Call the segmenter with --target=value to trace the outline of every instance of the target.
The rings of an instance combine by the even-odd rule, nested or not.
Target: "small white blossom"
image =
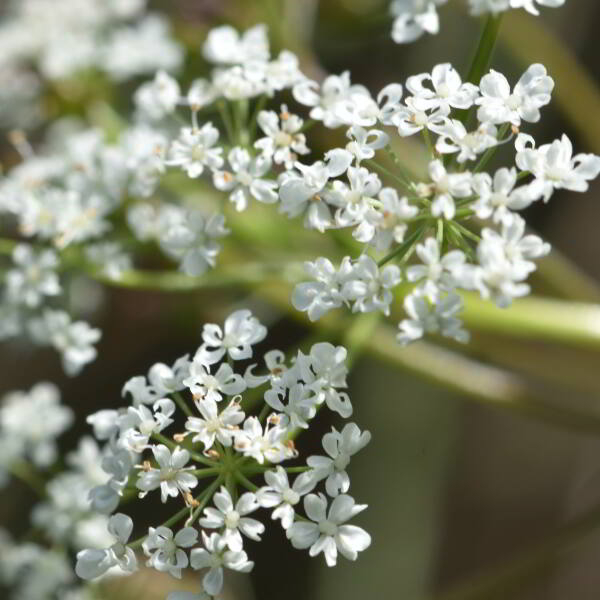
[[[440,136],[435,147],[437,152],[441,154],[458,153],[456,158],[457,162],[461,164],[467,161],[472,161],[477,159],[480,154],[499,144],[497,137],[498,132],[496,126],[490,123],[483,123],[475,130],[468,133],[465,127],[459,120],[449,120],[445,126],[439,130]]]
[[[180,548],[188,548],[196,544],[198,537],[198,532],[194,529],[190,527],[184,527],[175,534],[167,527],[161,526],[157,528],[150,527],[147,538],[142,545],[145,554],[150,557],[146,564],[162,572],[167,572],[174,577],[181,579],[181,570],[187,567],[189,562],[186,552]]]
[[[205,548],[191,550],[190,563],[193,569],[198,570],[208,568],[209,570],[205,575],[202,582],[205,591],[211,596],[215,596],[221,592],[223,585],[223,568],[227,568],[233,570],[241,572],[248,572],[252,570],[254,563],[248,560],[247,554],[243,551],[235,552],[227,549],[227,544],[225,539],[215,532],[209,536],[202,532],[202,536]]]
[[[176,80],[163,71],[158,71],[153,81],[143,84],[136,92],[134,96],[134,101],[141,115],[145,118],[152,120],[159,120],[172,113],[175,109],[180,98],[180,89]]]
[[[441,160],[435,160],[429,163],[429,174],[432,181],[433,193],[434,197],[431,207],[432,216],[438,217],[442,216],[446,219],[451,220],[454,216],[456,211],[454,198],[459,198],[468,197],[471,193],[471,174],[467,172],[463,173],[448,173]]]
[[[167,165],[180,167],[192,178],[197,178],[204,172],[205,166],[212,170],[220,169],[224,163],[222,156],[223,149],[219,147],[214,147],[219,138],[219,131],[208,121],[200,129],[190,128],[182,128],[178,139],[173,142],[169,151],[169,158],[166,162]]]
[[[535,142],[531,136],[521,133],[517,138],[515,145],[517,150],[516,163],[520,169],[531,172],[540,186],[544,201],[548,201],[555,189],[566,189],[578,192],[586,192],[589,186],[588,181],[596,178],[600,172],[600,157],[593,154],[578,154],[574,156],[572,144],[568,137],[563,134],[562,138],[555,140],[550,144],[543,145],[536,149]]]
[[[270,171],[272,165],[271,159],[263,155],[252,159],[246,149],[239,147],[235,147],[228,153],[228,161],[232,171],[214,171],[213,176],[213,183],[218,190],[230,192],[229,199],[234,205],[237,211],[242,211],[247,208],[250,196],[261,202],[270,204],[276,202],[278,198],[277,191],[277,182],[263,177]]]
[[[192,442],[201,442],[204,446],[205,451],[210,449],[216,440],[227,447],[232,445],[232,441],[237,432],[238,426],[244,419],[245,416],[238,403],[233,401],[224,409],[219,413],[217,404],[214,399],[209,398],[195,399],[195,405],[203,417],[188,417],[185,426],[186,430],[197,435],[192,436]]]
[[[428,101],[413,97],[407,97],[405,102],[391,118],[393,125],[397,127],[398,132],[400,136],[405,137],[414,135],[426,129],[439,134],[446,122],[449,111],[446,107],[440,106],[428,113]]]
[[[203,55],[208,61],[219,64],[241,64],[253,61],[265,61],[269,59],[269,45],[266,30],[266,26],[261,24],[248,29],[241,35],[231,26],[225,25],[214,28],[210,30],[203,45],[202,51]]]
[[[94,579],[102,575],[111,568],[117,566],[127,573],[137,571],[137,562],[134,551],[126,546],[133,528],[133,523],[130,517],[119,513],[111,517],[108,524],[108,532],[117,539],[110,548],[102,550],[88,549],[80,551],[77,555],[77,561],[75,569],[76,574],[83,579]]]
[[[257,417],[248,417],[242,429],[235,436],[234,448],[245,456],[253,457],[260,465],[266,461],[275,464],[294,457],[298,455],[293,446],[287,443],[288,428],[282,423],[284,419],[279,419],[279,424],[274,420],[270,420],[265,426],[264,431]]]
[[[358,553],[368,548],[371,542],[371,536],[360,527],[345,524],[347,521],[368,507],[364,505],[357,505],[352,497],[342,494],[336,497],[332,502],[327,513],[327,501],[324,495],[308,494],[304,500],[304,507],[307,515],[312,522],[297,521],[287,529],[286,534],[295,548],[302,549],[309,548],[309,556],[315,556],[323,552],[328,567],[336,566],[338,551],[346,558],[350,560],[356,560]]]
[[[219,252],[221,247],[217,240],[227,235],[229,231],[225,226],[225,217],[221,214],[214,214],[207,218],[200,210],[190,210],[185,221],[174,225],[165,231],[160,239],[160,243],[165,252],[174,258],[180,260],[180,268],[185,274],[196,277],[200,276],[210,267],[214,267],[216,263],[215,259]]]
[[[242,309],[231,314],[225,321],[223,330],[217,324],[205,324],[202,333],[203,342],[194,359],[208,365],[219,362],[227,354],[232,360],[242,360],[252,357],[252,346],[260,342],[266,337],[267,329],[257,318],[253,316],[250,310]]]
[[[242,533],[246,536],[256,541],[260,541],[260,536],[265,530],[264,525],[258,521],[245,516],[257,510],[259,506],[254,493],[248,492],[242,494],[234,506],[230,493],[224,486],[213,497],[216,508],[209,507],[204,510],[204,517],[200,519],[199,523],[202,527],[216,529],[225,528],[221,533],[222,539],[231,551],[240,552],[243,547]]]
[[[326,492],[329,496],[334,497],[349,490],[350,480],[346,469],[350,462],[351,457],[367,445],[372,437],[369,431],[361,432],[357,425],[353,423],[348,423],[344,427],[340,433],[334,427],[331,432],[324,435],[322,441],[323,447],[329,456],[311,456],[307,459],[307,463],[312,469],[310,475],[316,482],[325,479]]]
[[[194,467],[185,467],[189,460],[189,452],[179,447],[174,448],[173,454],[163,443],[151,448],[159,469],[154,468],[141,472],[136,483],[136,487],[141,490],[140,497],[144,497],[148,492],[161,487],[161,501],[165,503],[168,497],[176,497],[180,494],[186,494],[193,488],[197,486],[198,481],[196,477],[187,471],[194,470]]]
[[[288,112],[287,106],[283,104],[279,115],[273,111],[260,111],[257,117],[257,123],[266,135],[255,142],[254,146],[276,164],[284,164],[286,169],[291,169],[299,154],[306,154],[310,152],[306,144],[306,139],[301,130],[304,122],[301,118]]]
[[[284,388],[276,387],[265,392],[264,397],[265,402],[275,410],[288,416],[290,420],[290,427],[308,429],[308,423],[314,416],[316,412],[316,405],[315,396],[310,389],[300,383],[296,383],[287,390]],[[288,399],[286,405],[282,401],[288,392]]]
[[[274,520],[280,519],[282,527],[287,530],[291,526],[294,521],[295,511],[294,507],[299,503],[302,497],[311,491],[317,483],[309,472],[302,473],[296,477],[292,486],[290,486],[287,474],[283,467],[279,466],[276,469],[268,471],[264,475],[267,485],[259,489],[256,493],[257,501],[260,506],[264,508],[275,508],[271,517]]]
[[[182,382],[188,387],[194,396],[203,399],[209,399],[219,403],[223,398],[223,394],[231,396],[239,394],[245,390],[246,384],[243,378],[238,374],[234,373],[230,365],[226,363],[221,364],[214,375],[210,373],[210,368],[202,362],[202,352],[200,352],[197,360],[192,361],[190,368],[190,376]]]
[[[404,345],[421,338],[426,334],[437,333],[464,343],[468,341],[469,336],[467,331],[462,328],[462,321],[455,316],[463,310],[463,303],[461,297],[451,291],[444,297],[438,300],[433,304],[424,296],[418,293],[409,294],[404,301],[404,308],[409,318],[402,321],[399,325],[400,332],[396,335],[398,342]]]
[[[436,7],[445,4],[448,0],[393,0],[390,9],[392,14],[395,18],[392,31],[392,39],[397,43],[409,43],[414,41],[420,37],[426,32],[430,34],[437,34],[439,30],[439,17],[437,13]]]
[[[529,122],[537,122],[540,118],[540,108],[548,104],[551,99],[551,93],[554,87],[554,80],[548,76],[545,67],[540,64],[533,64],[523,74],[511,92],[510,86],[506,78],[500,73],[493,70],[482,78],[480,84],[481,96],[475,101],[480,107],[477,114],[479,121],[498,124],[505,123],[511,123],[516,126],[520,126],[522,120]]]
[[[61,288],[56,269],[60,263],[54,251],[49,249],[35,252],[33,248],[26,244],[19,244],[13,250],[12,257],[15,267],[11,269],[5,274],[6,296],[9,301],[15,303],[22,303],[31,308],[36,308],[42,303],[44,296],[55,296],[60,293]]]
[[[63,311],[46,309],[41,317],[31,320],[29,324],[31,333],[34,339],[40,343],[53,345],[62,355],[63,368],[67,374],[73,376],[80,372],[84,365],[94,360],[98,353],[93,345],[98,342],[101,336],[100,330],[93,328],[86,322],[80,321],[73,322],[68,314]]]
[[[452,108],[461,109],[468,109],[473,105],[478,95],[478,87],[470,83],[463,83],[456,69],[449,63],[435,65],[431,74],[427,73],[412,76],[407,79],[406,88],[430,109],[443,108],[448,114]],[[431,88],[423,84],[430,82]]]

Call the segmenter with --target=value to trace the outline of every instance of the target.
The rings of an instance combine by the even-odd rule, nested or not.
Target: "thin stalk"
[[[425,223],[416,228],[413,233],[409,235],[407,239],[394,250],[384,257],[377,263],[379,267],[384,265],[391,260],[395,258],[401,258],[409,251],[413,244],[419,241],[424,232],[429,228],[429,223]]]
[[[189,407],[184,399],[179,392],[172,392],[172,396],[176,403],[186,415],[189,417],[193,416],[193,412]]]
[[[484,169],[484,168],[492,158],[495,154],[500,145],[500,143],[488,149],[483,155],[473,170],[473,173],[477,173]],[[498,139],[502,140],[510,128],[510,122],[502,126],[498,134]]]
[[[259,114],[264,108],[267,102],[268,98],[264,93],[256,103],[255,107],[250,120],[249,125],[249,138],[251,142],[254,138],[256,133],[257,125],[258,125],[257,120]]]
[[[255,492],[259,489],[257,485],[256,485],[247,478],[240,472],[236,472],[235,477],[238,481],[243,486],[250,491]]]
[[[217,464],[213,461],[197,453],[185,448],[188,452],[191,458],[196,461],[206,465],[209,467],[216,468]],[[157,432],[152,433],[153,438],[162,443],[172,450],[176,448],[180,444],[177,444],[165,436]]]
[[[368,165],[388,176],[392,178],[400,184],[404,188],[407,190],[410,190],[408,183],[403,179],[375,161],[371,159],[363,161],[363,162]]]
[[[221,100],[216,103],[217,107],[226,130],[226,131],[230,144],[234,145],[236,141],[233,123],[228,108],[228,104],[223,100]]]
[[[201,495],[202,499],[197,498],[196,500],[199,501],[199,505],[195,507],[190,517],[186,523],[186,526],[192,526],[199,516],[202,511],[217,489],[224,481],[224,476],[220,475],[207,489],[203,491]]]

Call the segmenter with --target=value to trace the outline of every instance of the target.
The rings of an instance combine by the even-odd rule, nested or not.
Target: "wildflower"
[[[192,178],[197,178],[204,172],[205,166],[212,170],[220,169],[224,163],[222,156],[223,149],[219,147],[214,147],[219,138],[219,131],[208,121],[200,129],[190,128],[182,128],[178,139],[173,142],[169,151],[169,158],[165,163],[170,166],[179,166]]]
[[[188,548],[196,544],[198,536],[198,532],[194,529],[190,527],[185,527],[180,530],[174,535],[170,528],[163,526],[156,528],[150,527],[147,537],[142,545],[144,552],[149,558],[146,564],[162,572],[167,572],[174,577],[181,579],[181,569],[188,567],[189,561],[186,552],[180,548]]]
[[[342,494],[336,497],[332,502],[327,513],[327,501],[324,495],[308,494],[304,500],[304,506],[307,516],[312,522],[295,522],[287,529],[286,534],[295,548],[302,549],[309,548],[309,556],[315,556],[323,552],[328,567],[336,566],[338,551],[349,560],[356,560],[358,553],[368,548],[371,542],[371,536],[360,527],[345,524],[347,521],[368,507],[364,505],[357,505],[352,497]]]

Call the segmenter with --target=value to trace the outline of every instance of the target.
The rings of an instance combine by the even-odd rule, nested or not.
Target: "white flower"
[[[425,73],[412,76],[407,79],[406,86],[409,91],[420,100],[425,101],[424,105],[431,109],[442,108],[449,114],[451,108],[466,109],[471,107],[478,95],[478,87],[470,83],[463,83],[456,69],[449,63],[435,65],[431,74]],[[433,89],[425,85],[426,82],[430,82]]]
[[[242,309],[231,314],[225,321],[223,331],[217,324],[205,324],[202,333],[203,342],[194,359],[208,365],[217,363],[226,355],[235,360],[242,360],[252,357],[252,346],[266,338],[267,330],[248,309]]]
[[[9,301],[15,303],[22,303],[31,308],[35,308],[41,304],[44,296],[55,296],[60,293],[61,288],[56,270],[59,264],[58,257],[54,251],[49,249],[35,252],[33,248],[26,244],[19,244],[13,249],[12,258],[16,268],[11,269],[5,274],[6,296]]]
[[[99,341],[101,334],[100,330],[93,328],[87,323],[83,321],[72,322],[70,315],[63,311],[46,309],[41,317],[31,320],[29,324],[31,333],[34,339],[40,343],[53,345],[61,354],[63,366],[66,373],[72,376],[80,372],[84,365],[94,360],[97,355],[97,351],[92,345]]]
[[[347,423],[340,433],[333,428],[331,432],[323,435],[322,444],[329,457],[321,456],[311,456],[307,459],[307,463],[313,470],[309,473],[315,482],[326,479],[325,485],[328,496],[334,497],[349,490],[350,480],[346,470],[352,456],[367,445],[372,437],[369,431],[361,432],[357,425],[353,423]]]
[[[559,7],[564,4],[565,0],[510,0],[510,4],[511,8],[523,8],[533,15],[539,15],[539,12],[534,4],[536,3],[542,6],[553,7]]]
[[[219,26],[210,30],[203,45],[202,51],[204,58],[211,62],[219,64],[242,64],[251,61],[267,61],[269,57],[269,47],[266,26],[259,24],[247,30],[241,35],[232,27],[228,25]]]
[[[134,551],[126,546],[133,528],[133,523],[130,517],[119,513],[111,517],[108,524],[108,532],[116,538],[115,543],[109,548],[104,550],[86,549],[78,552],[75,570],[76,574],[83,579],[89,580],[101,576],[110,568],[117,566],[127,573],[134,572],[137,568],[137,562]]]
[[[299,154],[306,154],[310,152],[306,145],[306,137],[300,132],[304,123],[301,118],[288,112],[287,106],[283,104],[279,115],[273,111],[260,111],[257,117],[257,123],[266,135],[255,142],[254,146],[276,164],[284,164],[286,169],[291,169]]]
[[[189,452],[179,447],[175,448],[172,454],[165,445],[160,444],[152,447],[152,452],[159,466],[158,470],[154,468],[141,472],[135,486],[141,490],[139,496],[143,497],[150,491],[161,487],[161,501],[165,503],[168,497],[177,497],[179,493],[184,494],[190,491],[190,489],[196,487],[198,482],[197,478],[187,471],[193,470],[195,467],[183,467],[189,460]]]
[[[389,10],[395,18],[392,31],[392,39],[397,43],[409,43],[417,39],[426,32],[432,34],[437,34],[439,30],[439,17],[436,10],[436,6],[445,4],[448,0],[393,0]]]
[[[173,401],[167,398],[163,398],[156,401],[153,406],[154,414],[145,405],[141,404],[136,407],[131,406],[127,408],[127,414],[119,419],[120,428],[123,430],[121,439],[126,448],[134,452],[141,453],[144,449],[148,447],[148,442],[152,434],[156,432],[160,432],[174,422],[171,417],[175,412],[175,405]]]
[[[260,506],[264,508],[275,508],[271,517],[274,520],[280,519],[282,527],[287,530],[294,521],[295,512],[294,508],[300,501],[302,496],[310,492],[317,483],[308,471],[297,476],[292,486],[290,486],[287,474],[283,467],[279,466],[276,469],[268,471],[264,475],[267,485],[259,489],[256,493],[257,501]]]
[[[181,579],[181,570],[187,567],[189,563],[186,552],[180,548],[188,548],[196,544],[198,537],[198,532],[194,529],[190,527],[185,527],[178,531],[174,536],[172,530],[167,527],[161,526],[155,529],[150,526],[148,535],[142,546],[145,554],[150,557],[146,564],[162,572],[167,572],[174,577]]]
[[[311,557],[323,552],[328,566],[336,566],[338,551],[349,560],[356,560],[358,553],[368,548],[371,542],[371,536],[360,527],[344,524],[350,519],[366,509],[368,505],[357,505],[352,497],[344,494],[337,496],[332,502],[327,513],[327,499],[321,494],[308,494],[304,500],[304,507],[307,515],[313,522],[295,522],[287,529],[286,534],[295,548],[302,549],[310,548],[309,553]]]
[[[523,209],[539,198],[542,192],[541,186],[537,183],[516,187],[517,179],[517,172],[515,168],[500,168],[494,175],[493,179],[486,173],[480,173],[475,175],[472,182],[473,190],[478,197],[477,201],[471,205],[477,216],[482,219],[486,219],[492,216],[495,222],[501,222],[511,211]]]
[[[460,342],[467,343],[469,336],[468,332],[462,329],[462,321],[454,316],[463,310],[463,303],[460,296],[452,292],[432,304],[426,297],[417,292],[414,292],[405,297],[404,307],[407,314],[410,318],[402,321],[399,325],[400,332],[396,335],[398,342],[404,345],[422,337],[427,333],[439,333],[444,336],[452,338]]]
[[[389,316],[390,305],[393,300],[392,290],[401,282],[401,275],[399,267],[395,265],[387,265],[380,270],[374,260],[364,253],[354,264],[351,279],[344,284],[342,291],[344,298],[354,302],[352,312],[372,312],[378,310]]]
[[[163,71],[158,71],[153,81],[146,83],[139,87],[134,96],[134,101],[142,116],[151,120],[159,120],[174,111],[180,98],[180,89],[177,81]]]
[[[354,124],[346,133],[346,137],[353,140],[346,145],[346,149],[354,155],[358,166],[362,160],[370,159],[374,157],[375,151],[385,147],[388,144],[389,138],[388,134],[382,131],[374,129],[367,130],[362,127]]]
[[[433,303],[438,296],[440,291],[451,291],[456,285],[454,270],[465,263],[466,258],[463,252],[459,250],[453,250],[446,253],[442,256],[438,242],[435,238],[427,238],[424,243],[416,245],[416,252],[423,264],[410,266],[405,270],[408,281],[415,282],[426,279],[420,287]]]
[[[407,97],[403,105],[395,112],[391,118],[392,124],[397,127],[399,135],[403,137],[411,136],[425,129],[430,130],[436,133],[440,133],[441,129],[445,124],[449,111],[445,107],[441,106],[428,113],[428,102],[419,98],[411,97]]]
[[[203,586],[205,591],[211,596],[215,596],[221,592],[223,585],[223,568],[227,568],[233,570],[243,572],[248,572],[252,570],[254,563],[248,560],[247,554],[243,551],[235,552],[227,549],[226,541],[218,534],[214,533],[208,536],[202,531],[202,535],[205,548],[192,550],[190,558],[190,563],[193,569],[199,570],[200,569],[208,568],[209,570],[203,578]]]
[[[39,467],[47,467],[57,459],[57,449],[55,439],[69,427],[73,420],[73,413],[71,409],[60,404],[60,393],[54,384],[43,382],[33,386],[29,392],[15,391],[9,393],[4,396],[0,405],[0,430],[3,436],[15,443],[15,447],[28,454],[34,464]]]
[[[439,130],[440,136],[435,147],[440,154],[454,153],[458,151],[457,162],[461,164],[469,160],[476,160],[478,155],[499,144],[497,137],[498,132],[496,126],[490,123],[483,123],[474,131],[468,132],[463,124],[457,120],[450,120]]]
[[[195,399],[195,405],[200,412],[203,418],[195,417],[188,417],[185,426],[187,431],[197,434],[192,437],[192,442],[200,441],[204,446],[205,451],[211,448],[215,441],[215,439],[225,446],[231,446],[234,437],[239,424],[244,420],[244,413],[237,402],[233,401],[223,410],[219,414],[217,405],[214,399],[209,398]]]
[[[316,280],[315,281],[303,282],[296,285],[292,293],[291,302],[295,309],[301,311],[306,311],[309,319],[315,322],[331,309],[340,307],[346,300],[342,292],[342,287],[346,281],[351,279],[353,268],[350,257],[345,257],[337,271],[329,260],[320,256],[315,262],[308,261],[304,263],[305,272]]]
[[[216,100],[219,95],[217,90],[210,81],[203,79],[196,79],[191,84],[187,95],[185,101],[192,111],[196,112],[205,106],[212,104],[214,100]]]
[[[315,397],[313,393],[301,383],[296,383],[287,390],[284,388],[276,387],[265,392],[264,397],[265,402],[275,410],[288,416],[290,420],[290,427],[308,429],[308,421],[313,418],[316,412],[316,406]],[[286,392],[289,392],[287,404],[282,403],[282,398],[286,397]]]
[[[430,162],[429,167],[429,174],[433,184],[433,190],[434,198],[431,207],[432,216],[438,217],[442,216],[446,219],[450,220],[454,217],[456,209],[455,207],[454,198],[459,198],[468,197],[471,193],[471,174],[467,172],[463,173],[448,173],[441,160],[435,160]]]
[[[532,64],[521,77],[511,93],[510,86],[506,78],[500,73],[493,70],[482,78],[480,84],[481,97],[475,101],[480,107],[477,114],[479,121],[498,124],[507,122],[519,127],[522,120],[529,122],[537,122],[540,118],[540,108],[548,104],[551,99],[551,93],[554,87],[554,81],[548,76],[545,67],[540,64]]]
[[[330,178],[340,175],[347,170],[353,159],[352,153],[342,149],[335,149],[328,152],[325,156],[326,162],[318,161],[310,165],[303,165],[297,162],[295,166],[297,171],[282,173],[279,192],[281,201],[280,211],[292,218],[306,212],[304,224],[306,228],[314,228],[321,232],[333,226],[332,216],[327,202],[328,194],[326,187]]]
[[[305,383],[316,395],[316,400],[319,404],[325,402],[330,410],[338,413],[344,418],[348,418],[352,413],[352,405],[347,394],[338,390],[347,387],[346,379],[348,368],[345,362],[347,355],[347,350],[342,346],[334,346],[327,342],[321,342],[313,345],[308,356],[300,352],[296,362]]]
[[[185,389],[184,379],[189,376],[189,371],[190,363],[188,354],[177,359],[171,367],[163,363],[156,363],[149,369],[147,378],[144,376],[135,376],[129,379],[122,388],[122,394],[131,393],[134,407],[140,404],[152,404],[158,399],[173,392],[177,392]]]
[[[260,536],[265,530],[264,525],[258,521],[245,516],[255,511],[259,506],[254,493],[248,492],[242,494],[234,506],[230,493],[223,485],[220,491],[214,494],[213,499],[216,508],[209,507],[204,510],[204,518],[199,519],[199,524],[203,527],[215,529],[225,528],[221,533],[222,539],[231,551],[240,552],[244,546],[241,533],[253,540],[260,541]]]
[[[270,171],[272,165],[271,159],[263,155],[252,159],[246,149],[239,147],[235,147],[228,153],[228,161],[233,172],[225,171],[214,171],[213,176],[213,183],[218,190],[231,192],[229,198],[234,205],[237,211],[242,211],[247,208],[250,195],[262,203],[275,203],[278,198],[276,181],[262,178]]]
[[[174,225],[183,223],[186,217],[185,212],[180,206],[168,203],[153,204],[146,202],[140,202],[132,205],[127,212],[127,221],[136,238],[141,241],[158,240],[168,229]]]
[[[223,149],[219,147],[214,147],[219,138],[219,131],[208,121],[199,129],[186,127],[181,129],[178,139],[173,142],[169,151],[169,158],[165,163],[170,166],[180,166],[192,179],[200,176],[206,167],[212,170],[221,168],[224,163],[222,156]]]
[[[399,244],[403,242],[407,226],[406,221],[416,216],[419,211],[418,207],[409,205],[407,198],[399,198],[397,191],[393,188],[384,188],[379,192],[378,199],[381,204],[378,210],[374,214],[374,218],[371,219],[372,213],[368,213],[360,225],[354,230],[353,235],[358,241],[372,245],[377,251],[387,251],[394,242]]]
[[[377,175],[362,167],[349,167],[347,173],[350,186],[339,180],[334,181],[331,192],[327,195],[327,199],[330,204],[339,207],[335,214],[336,224],[342,227],[346,227],[358,224],[373,206],[374,198],[379,192],[381,188],[381,182]]]
[[[578,192],[584,192],[588,190],[588,181],[596,178],[600,172],[600,157],[593,154],[578,154],[574,156],[571,141],[564,133],[560,140],[555,140],[550,144],[543,145],[536,149],[534,140],[530,135],[520,134],[517,138],[515,145],[517,150],[516,163],[520,169],[531,172],[542,189],[544,201],[548,201],[554,189],[566,189]]]
[[[229,231],[225,226],[225,217],[221,214],[214,214],[207,218],[200,210],[190,210],[185,221],[174,225],[164,232],[160,239],[160,244],[164,251],[174,258],[180,260],[180,268],[185,274],[196,277],[201,275],[210,267],[214,267],[216,258],[221,248],[216,240],[227,235]]]
[[[337,110],[343,102],[348,100],[353,101],[362,96],[370,97],[368,90],[363,86],[357,84],[351,85],[349,70],[339,75],[331,75],[326,78],[321,85],[314,81],[306,79],[294,85],[292,90],[294,98],[301,104],[312,107],[309,115],[311,119],[322,121],[325,127],[332,128],[338,127],[345,123],[349,125],[355,124],[344,120],[345,114],[339,114]]]
[[[210,368],[202,362],[202,352],[200,352],[197,360],[193,361],[190,366],[190,376],[182,382],[188,387],[194,396],[203,399],[210,399],[216,402],[220,402],[223,398],[222,394],[233,396],[244,391],[246,387],[244,379],[238,374],[234,373],[230,365],[226,363],[221,364],[214,376],[210,372]]]
[[[264,432],[259,420],[255,417],[248,417],[244,423],[244,427],[235,436],[234,448],[246,456],[254,458],[258,463],[262,464],[266,461],[276,464],[298,455],[292,444],[287,443],[288,428],[283,424],[283,419],[270,419],[265,426]]]

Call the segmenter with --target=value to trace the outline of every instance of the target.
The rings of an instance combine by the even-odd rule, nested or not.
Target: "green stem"
[[[473,173],[477,173],[483,170],[488,163],[495,154],[499,148],[500,144],[498,144],[488,149],[483,155],[473,170]],[[505,123],[501,128],[498,134],[498,140],[502,140],[509,130],[511,125],[510,123]]]
[[[260,488],[252,482],[247,478],[240,472],[236,472],[235,474],[235,478],[237,479],[239,483],[245,487],[250,491],[255,492]]]
[[[218,487],[222,484],[225,478],[223,475],[220,475],[207,489],[203,491],[201,495],[197,499],[200,503],[193,511],[190,518],[186,524],[188,526],[192,526],[199,516],[201,512],[212,497],[216,491]]]
[[[405,190],[410,190],[408,183],[403,179],[375,161],[371,159],[363,161],[363,162],[368,165],[388,176],[392,178],[402,186]]]
[[[230,144],[234,145],[236,140],[233,124],[228,108],[228,103],[223,100],[219,100],[216,105],[223,121]]]
[[[492,54],[498,37],[502,18],[502,14],[488,16],[481,36],[466,77],[465,81],[478,85],[481,79],[491,62]],[[470,114],[470,110],[457,111],[458,118],[463,124],[466,123]]]
[[[256,103],[255,108],[251,117],[249,124],[249,137],[250,141],[254,140],[258,123],[257,124],[257,119],[259,114],[264,108],[267,102],[268,98],[264,93]]]
[[[189,454],[192,459],[199,463],[204,464],[212,468],[217,468],[217,463],[197,453],[192,451],[187,448],[184,448]],[[165,436],[156,432],[152,434],[153,438],[162,443],[172,450],[179,446],[180,446]]]
[[[172,396],[176,403],[186,415],[186,416],[190,417],[194,415],[192,411],[187,404],[185,400],[179,392],[172,392]]]
[[[425,223],[416,228],[408,237],[407,239],[394,250],[384,257],[377,263],[379,267],[381,267],[394,258],[402,258],[410,249],[415,243],[419,241],[425,231],[429,228],[430,224],[429,223]]]

